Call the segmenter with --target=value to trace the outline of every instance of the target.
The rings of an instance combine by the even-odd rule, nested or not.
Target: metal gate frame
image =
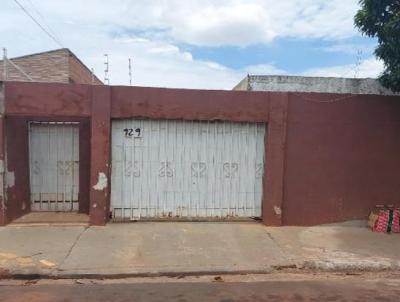
[[[70,121],[28,121],[28,143],[29,165],[29,175],[30,201],[31,211],[36,212],[75,212],[79,211],[79,202],[80,204],[79,195],[79,169],[80,154],[79,149],[79,139],[80,135],[79,128],[80,122]],[[70,195],[71,199],[67,201],[65,192],[61,192],[62,196],[62,200],[59,201],[58,178],[58,171],[59,167],[58,162],[58,152],[57,155],[57,179],[56,200],[48,200],[46,207],[49,209],[42,209],[43,205],[42,198],[40,195],[39,209],[33,209],[33,206],[35,203],[33,199],[32,188],[32,145],[31,125],[53,125],[78,126],[78,153],[78,173],[75,177],[74,172],[74,164],[75,166],[74,154],[75,153],[71,152],[71,162],[73,162],[72,173],[72,190]],[[74,180],[76,176],[78,180],[78,191],[76,192],[73,191],[74,185]],[[58,207],[60,203],[62,203],[63,209],[60,210]],[[69,209],[66,209],[66,203],[69,203],[70,207]],[[77,198],[75,202],[74,198],[74,194],[77,194]],[[51,203],[54,202],[54,209],[52,209]],[[74,150],[74,144],[72,144],[72,150]],[[61,135],[65,135],[64,130]],[[50,127],[49,129],[49,136],[50,134]],[[74,139],[74,136],[71,138]]]
[[[261,208],[259,208],[260,214],[257,210],[256,197],[258,191],[253,191],[254,203],[254,207],[244,208],[238,208],[236,203],[232,208],[229,203],[223,207],[218,208],[208,208],[200,209],[203,214],[198,213],[199,209],[189,207],[188,209],[197,212],[189,215],[178,214],[174,212],[172,216],[168,214],[158,214],[163,213],[163,209],[148,209],[147,214],[142,215],[141,201],[140,200],[138,209],[132,207],[132,201],[130,201],[131,208],[119,207],[113,208],[113,183],[117,175],[114,173],[116,169],[114,159],[114,144],[113,140],[114,130],[112,130],[111,149],[112,162],[111,185],[111,192],[110,201],[113,220],[123,220],[127,219],[134,220],[145,220],[172,219],[188,220],[203,219],[214,219],[218,220],[231,219],[259,218],[262,214],[262,190],[261,193]],[[176,123],[201,124],[209,130],[211,124],[219,124],[215,127],[221,127],[224,135],[228,126],[232,128],[230,131],[234,131],[233,127],[237,127],[240,125],[246,126],[246,130],[249,131],[250,127],[254,127],[255,135],[255,152],[254,156],[257,157],[259,147],[262,155],[260,163],[254,162],[255,173],[260,175],[255,177],[261,179],[260,187],[263,187],[264,172],[266,159],[265,149],[265,145],[267,138],[267,124],[259,122],[241,122],[219,121],[172,120],[156,119],[128,118],[127,119],[113,120],[111,128],[114,129],[114,122],[118,121],[124,123],[126,129],[135,130],[134,124],[137,124],[139,128],[143,128],[144,122],[156,125],[160,131],[160,124],[166,125],[174,124],[176,129]],[[136,144],[132,135],[131,142],[126,145],[133,148]],[[257,141],[257,135],[263,135],[262,144]],[[237,214],[240,212],[247,212],[252,214],[241,216]],[[168,173],[168,163],[165,163],[165,173]],[[228,163],[224,163],[222,167],[231,169],[231,166],[227,167]],[[124,159],[126,156],[125,148],[122,152]],[[136,164],[131,163],[132,169],[136,168]],[[222,201],[219,201],[219,205],[222,206]],[[239,165],[233,168],[239,169]],[[138,211],[138,215],[133,213]],[[213,175],[216,177],[215,170]],[[130,173],[136,173],[134,170]],[[134,186],[133,183],[129,186]],[[199,129],[195,131],[200,131],[200,127]],[[230,141],[233,142],[232,137]],[[124,165],[122,169],[126,168]],[[214,132],[218,130],[216,128]],[[166,130],[168,135],[168,130]]]

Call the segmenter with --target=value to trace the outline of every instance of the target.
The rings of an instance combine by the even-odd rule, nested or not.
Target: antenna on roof
[[[4,81],[7,81],[8,79],[8,63],[14,68],[21,73],[28,79],[31,81],[33,81],[32,77],[27,73],[19,66],[7,57],[7,49],[5,48],[3,48],[3,75]]]
[[[7,81],[7,49],[5,48],[3,48],[3,77],[4,81]]]
[[[358,49],[357,51],[356,60],[354,76],[354,78],[357,78],[359,73],[362,59],[362,55],[363,53],[361,49]]]
[[[104,80],[105,84],[110,84],[109,75],[108,76],[109,72],[109,58],[108,54],[104,54],[105,60],[106,60],[104,64],[105,65],[104,76]]]
[[[131,58],[128,59],[129,65],[129,85],[132,86],[132,64],[131,60],[132,62]]]

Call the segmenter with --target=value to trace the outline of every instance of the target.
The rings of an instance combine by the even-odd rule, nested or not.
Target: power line
[[[45,32],[54,42],[63,48],[64,48],[63,44],[47,30],[35,19],[35,17],[30,14],[27,10],[18,0],[14,0],[14,1],[24,12],[27,15]]]
[[[32,0],[27,0],[32,8],[35,12],[42,20],[44,24],[52,35],[57,38],[58,42],[59,41],[59,37],[58,36],[55,32],[49,25],[46,21],[46,19],[43,15],[35,5]]]

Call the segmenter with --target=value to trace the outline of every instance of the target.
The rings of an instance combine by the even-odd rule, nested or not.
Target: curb
[[[310,270],[320,272],[386,272],[390,271],[394,272],[396,271],[400,271],[400,263],[394,262],[370,261],[348,262],[343,261],[339,262],[329,261],[318,260],[314,261],[305,261],[303,265],[303,269]]]
[[[174,278],[178,277],[201,276],[228,275],[270,274],[278,272],[282,273],[286,271],[292,273],[345,273],[392,272],[400,272],[400,266],[396,264],[392,266],[378,265],[363,266],[352,263],[345,263],[341,265],[333,265],[332,263],[323,261],[305,261],[303,265],[270,266],[270,268],[257,270],[204,270],[182,271],[165,271],[133,272],[115,273],[111,272],[97,273],[80,273],[56,271],[47,273],[41,272],[24,273],[18,272],[13,273],[8,270],[6,274],[0,275],[0,279],[30,280],[39,279],[111,279],[165,277],[169,277]]]
[[[260,274],[270,274],[274,272],[274,268],[269,270],[246,270],[230,271],[226,270],[206,271],[196,271],[174,272],[143,272],[121,273],[52,273],[48,274],[38,273],[11,273],[3,275],[4,276],[0,275],[0,279],[30,280],[37,279],[119,279],[130,278],[163,277],[182,277],[195,276],[218,275],[237,275]]]
[[[8,228],[25,228],[44,227],[87,227],[91,226],[87,223],[83,223],[78,222],[74,223],[12,223],[7,225]]]

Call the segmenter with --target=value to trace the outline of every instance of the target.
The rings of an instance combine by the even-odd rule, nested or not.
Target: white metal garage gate
[[[205,122],[165,120],[133,120],[116,120],[112,122],[112,171],[111,204],[114,218],[128,218],[132,219],[174,217],[261,217],[262,181],[264,170],[264,141],[266,126],[260,123]]]
[[[79,206],[78,202],[79,188],[79,123],[63,122],[31,122],[29,125],[29,147],[30,171],[31,211],[77,211]]]

